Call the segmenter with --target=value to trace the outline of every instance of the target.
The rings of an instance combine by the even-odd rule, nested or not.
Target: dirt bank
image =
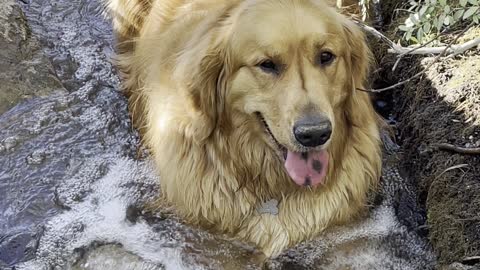
[[[479,265],[480,245],[480,155],[465,155],[435,149],[432,145],[438,143],[448,143],[462,147],[480,147],[480,50],[476,49],[456,57],[442,60],[432,65],[422,77],[413,80],[402,87],[380,96],[393,102],[392,117],[398,120],[394,127],[396,138],[403,152],[401,167],[418,185],[420,203],[427,207],[427,224],[429,238],[441,264],[450,265],[455,262],[460,262],[466,265]],[[394,55],[380,55],[379,60],[381,84],[387,82],[391,84],[409,78],[420,70],[428,67],[434,58],[416,57],[405,57],[395,71],[391,71],[395,60]],[[468,31],[460,42],[479,36],[480,29],[476,28]]]

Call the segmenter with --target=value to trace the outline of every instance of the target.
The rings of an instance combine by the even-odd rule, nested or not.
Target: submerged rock
[[[122,247],[115,245],[105,245],[92,250],[88,251],[78,263],[78,264],[72,267],[72,270],[95,270],[99,269],[106,270],[116,270],[124,268],[134,270],[142,269],[155,270],[165,270],[164,266],[155,264],[144,260],[140,257],[125,251]]]
[[[61,92],[66,92],[60,81],[56,78],[54,70],[48,59],[45,55],[37,39],[30,29],[24,14],[18,5],[15,0],[4,0],[0,2],[0,100],[0,114],[15,106],[20,101],[36,96],[46,96],[56,91]]]

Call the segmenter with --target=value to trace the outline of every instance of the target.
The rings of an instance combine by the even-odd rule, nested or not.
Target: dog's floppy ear
[[[349,55],[349,62],[351,73],[353,76],[353,88],[363,88],[365,84],[370,68],[373,57],[371,52],[366,42],[365,36],[358,26],[348,19],[344,24],[343,28],[347,43]]]
[[[182,54],[178,59],[175,74],[176,80],[180,82],[185,89],[188,97],[191,102],[193,117],[191,128],[192,135],[196,142],[201,142],[208,138],[216,128],[226,125],[227,117],[226,118],[225,103],[226,79],[229,73],[229,55],[226,48],[226,38],[219,29],[206,29],[198,36],[191,39],[194,43],[187,45]]]
[[[346,60],[351,77],[346,86],[350,92],[350,96],[347,101],[347,109],[346,107],[347,116],[350,122],[355,125],[361,125],[367,123],[367,118],[376,118],[368,93],[356,89],[365,89],[365,86],[372,60],[372,54],[366,42],[364,34],[357,25],[351,21],[346,20],[343,27],[347,45],[348,46]],[[363,113],[361,114],[355,112],[356,108],[363,108]]]
[[[380,136],[379,127],[383,125],[383,120],[378,116],[373,107],[370,97],[368,93],[357,89],[365,89],[372,58],[371,52],[368,47],[363,32],[353,22],[349,21],[345,26],[344,29],[348,46],[349,56],[347,65],[350,70],[351,79],[347,86],[350,93],[347,99],[345,111],[347,120],[350,126],[356,130],[350,134],[352,141],[361,142],[355,150],[361,152],[364,158],[363,169],[369,176],[372,184],[376,183],[381,174],[381,161]]]

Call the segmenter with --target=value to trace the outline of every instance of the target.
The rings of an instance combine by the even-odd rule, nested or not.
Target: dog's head
[[[345,125],[367,126],[369,120],[361,116],[363,112],[371,110],[368,95],[354,90],[363,86],[369,65],[370,53],[360,30],[351,22],[321,1],[309,0],[253,0],[244,2],[238,6],[231,6],[219,12],[219,17],[215,18],[206,26],[200,43],[191,45],[188,55],[196,61],[190,60],[190,89],[193,102],[202,116],[203,121],[199,121],[197,131],[200,139],[205,139],[215,130],[232,129],[228,122],[233,113],[243,115],[263,128],[259,138],[263,140],[285,160],[285,167],[292,179],[299,185],[316,185],[324,182],[330,157],[329,150],[333,144],[345,143],[334,139],[345,132]]]

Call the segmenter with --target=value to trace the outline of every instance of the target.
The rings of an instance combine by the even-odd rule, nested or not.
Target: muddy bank
[[[467,267],[480,266],[480,213],[480,155],[467,155],[437,150],[432,144],[447,143],[462,147],[480,147],[480,50],[477,48],[462,55],[440,61],[429,68],[424,76],[413,80],[399,88],[380,95],[385,99],[393,101],[392,116],[398,121],[394,127],[397,141],[400,145],[403,156],[400,168],[412,178],[419,188],[418,201],[427,208],[427,220],[428,236],[441,264],[463,263]],[[396,70],[392,71],[395,60],[394,56],[380,53],[378,61],[380,69],[380,87],[409,78],[422,69],[426,68],[433,61],[433,57],[405,57]],[[467,32],[458,42],[464,42],[479,36],[480,29],[474,28]]]
[[[429,146],[436,143],[449,143],[463,147],[480,146],[480,128],[478,124],[480,120],[480,55],[471,55],[464,58],[453,59],[435,65],[431,68],[424,79],[412,82],[396,93],[399,97],[398,130],[405,157],[403,165],[418,182],[421,192],[421,200],[425,202],[428,210],[428,224],[430,231],[430,239],[442,263],[448,264],[457,261],[462,262],[472,256],[478,256],[480,252],[480,178],[480,156],[471,156],[439,151]],[[420,66],[425,66],[428,60],[420,61]]]

